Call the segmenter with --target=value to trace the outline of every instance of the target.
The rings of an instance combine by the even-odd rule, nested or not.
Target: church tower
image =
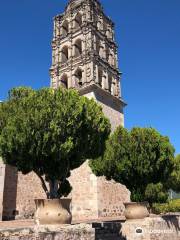
[[[111,123],[112,131],[119,125],[124,125],[124,118],[123,109],[125,105],[121,97],[121,89],[120,80],[121,74],[118,68],[117,47],[114,36],[114,24],[109,17],[105,15],[103,8],[99,0],[69,0],[66,8],[63,14],[57,15],[54,19],[54,31],[52,43],[52,65],[50,69],[51,83],[52,88],[64,87],[69,89],[74,88],[78,90],[80,94],[89,98],[94,98],[102,107],[103,112],[109,119]],[[87,161],[80,167],[72,171],[69,180],[73,189],[70,196],[72,199],[72,214],[74,220],[84,220],[97,219],[103,217],[118,217],[123,214],[124,207],[123,202],[130,202],[130,194],[126,187],[112,181],[108,181],[103,177],[96,177],[92,172]]]
[[[121,91],[120,78],[121,74],[118,68],[117,47],[114,36],[114,24],[109,17],[106,16],[102,6],[98,0],[70,0],[63,14],[57,15],[54,19],[54,31],[52,43],[52,65],[50,69],[51,83],[51,87],[56,88],[60,86],[68,88],[75,88],[79,90],[81,95],[85,95],[88,97],[93,97],[102,105],[104,113],[111,119],[112,130],[119,125],[124,125],[123,107],[126,106],[121,97]]]

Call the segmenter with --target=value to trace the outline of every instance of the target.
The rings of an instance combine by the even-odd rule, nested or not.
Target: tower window
[[[74,21],[75,21],[75,30],[79,29],[80,27],[81,29],[82,23],[82,16],[79,12],[79,14],[77,14]]]
[[[108,76],[108,89],[111,94],[112,91],[112,76]]]
[[[103,72],[100,68],[98,71],[99,84],[101,88],[102,86],[103,76]]]
[[[68,21],[64,21],[63,25],[62,26],[62,36],[65,36],[63,37],[67,36],[67,35],[69,31],[69,26]]]
[[[69,57],[68,52],[68,48],[66,45],[64,48],[63,46],[62,53],[62,60],[61,58],[62,62],[63,63],[67,62],[67,61]]]
[[[99,55],[100,49],[100,40],[98,38],[96,41],[96,50]]]
[[[65,87],[63,88],[68,88],[68,78],[66,74],[64,74],[61,78],[60,82],[60,86]]]
[[[107,25],[105,21],[103,24],[103,29],[105,35],[107,30]]]
[[[83,85],[82,78],[82,70],[81,69],[77,69],[75,73],[75,79],[76,81],[75,85],[79,87],[81,87]]]
[[[110,54],[108,46],[106,46],[106,57],[107,63],[109,60],[109,56]]]
[[[81,39],[77,39],[79,40],[76,40],[74,47],[75,47],[75,57],[77,57],[81,55],[82,53],[82,43]]]

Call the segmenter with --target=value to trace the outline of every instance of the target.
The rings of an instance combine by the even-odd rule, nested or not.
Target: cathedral
[[[99,0],[69,0],[64,12],[54,17],[54,27],[52,43],[52,65],[50,69],[51,87],[54,88],[63,87],[68,89],[73,88],[78,90],[80,94],[89,98],[94,98],[102,107],[104,113],[109,119],[111,123],[112,131],[119,125],[124,126],[124,115],[123,110],[126,105],[121,96],[121,73],[118,67],[117,45],[115,41],[114,23],[104,12],[102,5]],[[92,173],[87,160],[81,167],[72,171],[71,175],[69,179],[73,189],[69,197],[72,198],[72,213],[74,221],[85,220],[89,220],[101,218],[115,218],[123,215],[124,207],[123,202],[130,202],[130,193],[126,187],[113,181],[108,181],[103,177],[97,177]],[[39,180],[34,173],[23,175],[17,172],[15,168],[3,164],[0,159],[0,218],[5,219],[15,219],[30,218],[33,216],[35,209],[34,199],[46,197],[41,187]]]

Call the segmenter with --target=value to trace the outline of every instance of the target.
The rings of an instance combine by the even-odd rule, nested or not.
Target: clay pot
[[[70,207],[71,199],[36,199],[35,202],[36,206],[36,210],[34,218],[36,224],[40,225],[51,224],[70,224],[72,219],[72,216],[70,212]]]
[[[131,202],[127,203],[124,203],[125,207],[125,214],[124,212],[126,219],[143,219],[147,217],[149,217],[149,213],[147,208],[148,204],[147,202]]]

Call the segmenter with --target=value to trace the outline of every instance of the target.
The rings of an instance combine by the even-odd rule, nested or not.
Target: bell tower
[[[88,97],[93,97],[102,105],[104,113],[111,119],[112,130],[118,125],[124,125],[123,107],[126,106],[121,97],[121,83],[120,85],[121,74],[118,68],[117,45],[114,36],[114,24],[110,18],[105,15],[102,6],[98,0],[70,0],[63,14],[57,15],[54,19],[54,31],[52,43],[52,65],[50,69],[51,83],[51,87],[55,88],[59,87],[74,88],[78,89],[82,95],[86,95]]]

